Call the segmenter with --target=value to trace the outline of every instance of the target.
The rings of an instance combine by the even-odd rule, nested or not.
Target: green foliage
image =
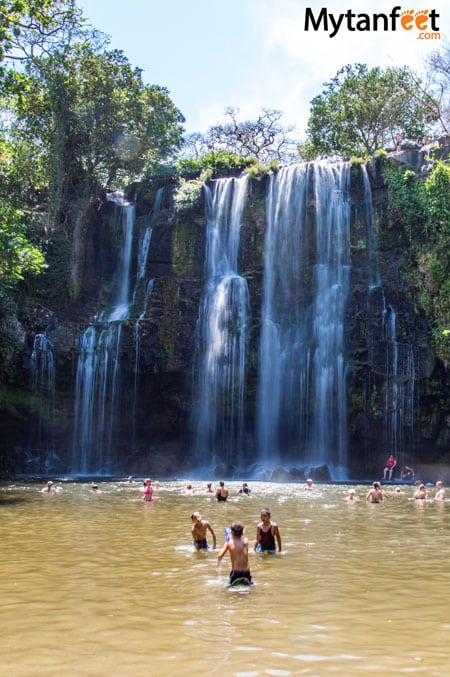
[[[399,228],[403,228],[408,238],[408,245],[420,241],[424,231],[424,222],[426,225],[428,210],[424,182],[418,178],[411,169],[396,167],[387,159],[384,164],[389,193],[389,220]]]
[[[18,131],[14,139],[11,138],[7,141],[0,141],[0,197],[9,204],[19,209],[24,206],[42,201],[47,194],[48,180],[46,168],[43,163],[42,151],[38,145],[31,143],[22,132]]]
[[[144,85],[140,69],[132,67],[121,51],[115,50],[98,54],[90,46],[80,45],[72,50],[70,57],[57,53],[50,58],[35,63],[32,70],[42,99],[36,104],[27,100],[27,108],[22,110],[24,122],[30,131],[42,139],[42,121],[46,126],[45,138],[54,154],[53,169],[57,182],[69,172],[71,183],[78,184],[80,174],[92,183],[98,182],[102,186],[123,184],[139,176],[147,166],[170,156],[180,147],[183,117],[173,104],[164,87]]]
[[[433,227],[441,237],[450,236],[450,165],[442,161],[438,161],[436,167],[428,179],[425,186],[428,203],[428,217]]]
[[[277,172],[279,169],[279,164],[277,160],[272,160],[269,164],[265,165],[257,162],[251,165],[245,170],[249,177],[255,180],[260,180],[266,176],[270,172]]]
[[[430,97],[424,95],[406,68],[390,68],[383,70],[378,67],[370,69],[364,64],[347,65],[338,72],[331,82],[326,83],[323,92],[311,101],[311,110],[307,128],[308,141],[304,149],[307,155],[342,155],[346,156],[366,154],[373,154],[375,150],[392,145],[395,132],[400,132],[403,136],[413,139],[421,138],[425,134],[427,121],[433,116]]]
[[[14,285],[25,278],[26,274],[36,275],[42,272],[45,266],[45,260],[43,254],[35,247],[30,244],[26,236],[26,227],[22,220],[22,214],[18,211],[0,204],[0,283],[8,285]]]
[[[429,261],[429,275],[431,279],[433,292],[434,321],[433,336],[437,353],[443,360],[445,364],[450,364],[450,337],[446,330],[450,327],[450,166],[448,162],[439,161],[426,182],[425,186],[428,202],[428,231],[433,234],[434,245],[431,249],[431,255]]]
[[[350,164],[352,168],[355,167],[359,167],[367,163],[367,157],[362,157],[352,156],[350,159]]]
[[[1,18],[0,33],[0,61],[12,57],[17,60],[25,60],[30,52],[35,54],[44,47],[48,50],[50,45],[55,43],[62,35],[69,25],[73,25],[73,21],[80,15],[80,11],[76,6],[74,0],[0,0],[0,14]]]
[[[221,151],[215,152],[211,151],[196,159],[190,158],[180,159],[175,165],[180,176],[185,177],[195,177],[200,175],[204,170],[208,170],[212,177],[224,177],[241,173],[246,169],[258,163],[254,158],[246,158],[227,151]]]
[[[446,332],[450,327],[450,163],[439,160],[425,182],[417,178],[411,170],[394,168],[391,163],[386,163],[386,173],[389,190],[389,214],[397,228],[402,228],[408,233],[410,254],[415,260],[415,267],[418,272],[419,299],[425,311],[431,318],[433,343],[437,354],[445,364],[450,364],[450,334]]]
[[[269,171],[278,171],[279,165],[278,160],[272,160],[267,164],[263,164],[255,158],[243,157],[227,151],[221,151],[217,152],[210,152],[196,159],[190,158],[184,158],[179,160],[176,165],[179,176],[185,178],[193,178],[202,175],[205,181],[217,177],[237,176],[245,172],[253,179],[258,180],[265,176]]]
[[[52,299],[60,302],[68,299],[69,295],[69,291],[68,287],[69,281],[70,245],[66,238],[59,232],[52,231],[44,241],[39,242],[39,247],[43,252],[47,266],[39,276],[29,281],[28,286],[28,292],[46,299]]]
[[[264,164],[268,163],[272,160],[285,163],[298,160],[297,142],[290,135],[294,128],[281,125],[282,111],[270,109],[262,109],[256,120],[241,120],[239,114],[239,110],[230,106],[226,111],[227,122],[215,124],[209,128],[205,134],[195,133],[187,136],[184,143],[183,152],[186,157],[198,158],[207,154],[212,151],[216,154],[223,152],[231,154],[239,157],[252,158]]]
[[[144,85],[140,69],[133,68],[120,50],[97,52],[90,42],[66,47],[41,58],[35,58],[26,65],[26,85],[19,91],[13,91],[4,103],[9,107],[7,132],[3,139],[3,152],[0,156],[0,170],[6,177],[4,194],[20,196],[21,202],[49,200],[49,225],[61,227],[70,234],[69,204],[73,201],[96,193],[103,187],[119,188],[140,177],[144,171],[174,155],[181,144],[183,118],[163,87]]]
[[[374,153],[373,155],[375,159],[384,159],[388,157],[388,154],[386,150],[384,149],[377,149]]]
[[[300,160],[306,162],[315,160],[320,153],[317,150],[311,141],[306,141],[298,144],[298,152]]]
[[[203,180],[199,179],[186,180],[181,178],[177,189],[174,196],[174,201],[177,212],[194,208],[200,202],[204,184]]]

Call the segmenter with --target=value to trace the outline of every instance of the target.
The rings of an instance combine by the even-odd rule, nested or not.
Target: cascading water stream
[[[337,479],[345,473],[347,447],[346,430],[346,402],[344,336],[344,313],[349,281],[349,211],[348,196],[350,172],[348,162],[316,162],[285,167],[271,177],[267,197],[267,218],[261,339],[260,344],[260,374],[258,396],[258,461],[265,466],[287,461],[307,466],[327,464]]]
[[[413,443],[414,399],[415,368],[413,350],[411,344],[397,342],[396,335],[396,314],[391,304],[383,307],[382,316],[382,331],[386,347],[385,358],[384,427],[384,443],[385,449],[396,457],[399,466],[410,463],[414,453]],[[404,434],[409,432],[407,440]]]
[[[282,448],[292,439],[304,448],[307,434],[306,415],[308,403],[310,353],[306,335],[306,305],[302,305],[302,272],[306,263],[307,241],[305,223],[310,174],[308,164],[283,168],[270,178],[266,204],[267,220],[265,244],[265,260],[261,325],[258,406],[258,460],[264,465],[280,462]]]
[[[212,463],[219,462],[229,465],[235,465],[244,446],[244,402],[247,332],[249,303],[247,281],[238,273],[238,256],[240,240],[240,232],[247,193],[248,179],[244,177],[218,180],[214,184],[214,188],[205,187],[207,226],[207,240],[205,269],[206,285],[199,313],[197,354],[199,358],[198,400],[194,421],[196,456],[197,463],[203,467],[210,467]]]
[[[376,255],[377,240],[371,186],[366,166],[361,166],[363,180],[366,228],[366,241],[368,276],[368,316],[371,320],[368,324],[367,333],[368,363],[377,373],[384,375],[382,381],[378,375],[378,386],[382,392],[383,428],[382,442],[385,455],[394,454],[400,467],[406,463],[411,463],[414,456],[414,439],[415,365],[413,346],[408,343],[397,341],[397,317],[392,303],[386,304],[386,300]],[[366,404],[370,402],[377,388],[377,384],[369,382],[366,394]],[[381,324],[375,320],[381,315]]]
[[[153,230],[153,225],[160,214],[164,192],[164,186],[156,191],[155,202],[150,217],[150,221],[145,230],[139,245],[137,260],[137,267],[136,282],[133,297],[134,314],[138,317],[138,321],[144,317],[145,315],[153,286],[153,280],[147,280],[147,264]]]
[[[317,249],[316,278],[316,289],[314,309],[314,326],[313,387],[314,415],[312,431],[309,445],[310,463],[327,465],[332,468],[336,479],[345,477],[347,462],[347,414],[346,373],[344,342],[344,316],[349,287],[349,237],[350,215],[349,200],[350,168],[348,163],[327,164],[315,163],[316,240]]]
[[[47,394],[53,400],[55,385],[55,363],[54,348],[52,342],[49,338],[46,333],[40,333],[35,336],[33,344],[33,349],[31,357],[31,367],[32,389],[33,393],[38,394]]]
[[[135,312],[138,316],[135,323],[134,332],[134,344],[135,352],[134,369],[133,392],[132,415],[132,449],[135,450],[136,446],[136,424],[137,406],[139,394],[140,353],[141,333],[141,323],[145,317],[152,292],[154,284],[154,279],[147,280],[147,265],[153,229],[152,226],[160,214],[164,192],[164,186],[156,191],[155,200],[150,219],[150,223],[146,228],[139,246],[138,254],[136,283],[133,298],[133,305]]]
[[[369,289],[377,288],[381,286],[381,282],[378,261],[377,251],[378,247],[377,236],[372,197],[372,193],[370,181],[366,166],[361,165],[361,170],[364,189],[364,202],[366,233],[366,247],[367,257],[366,255],[369,282]]]
[[[49,466],[55,453],[54,430],[54,420],[55,380],[56,376],[54,346],[46,332],[37,334],[34,339],[30,363],[31,381],[31,392],[39,403],[39,413],[36,423],[32,425],[30,432],[30,445],[33,449],[33,462],[39,460],[40,465]]]
[[[75,397],[72,472],[80,474],[93,474],[111,472],[113,437],[117,418],[118,382],[120,371],[120,350],[123,322],[128,318],[130,306],[129,299],[129,284],[135,212],[133,205],[116,198],[116,211],[123,244],[120,253],[118,272],[116,298],[114,305],[110,312],[101,313],[98,324],[88,327],[82,338],[77,370]]]

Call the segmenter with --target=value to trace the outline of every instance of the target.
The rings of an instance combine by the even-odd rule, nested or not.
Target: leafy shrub
[[[209,171],[213,177],[223,177],[236,175],[243,172],[247,168],[258,162],[253,158],[245,158],[226,151],[213,152],[213,151],[196,159],[192,158],[183,159],[179,160],[176,166],[178,172],[181,177],[197,177],[205,170]]]
[[[177,211],[181,211],[191,209],[200,203],[204,184],[204,180],[198,179],[186,180],[181,178],[177,189],[174,196],[174,202]]]

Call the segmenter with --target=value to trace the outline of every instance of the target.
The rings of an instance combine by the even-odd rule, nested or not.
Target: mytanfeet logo
[[[438,21],[440,14],[434,9],[413,10],[409,9],[402,10],[401,6],[394,6],[389,14],[383,13],[356,13],[349,9],[337,15],[328,11],[326,7],[322,7],[318,13],[307,7],[305,11],[305,31],[323,31],[329,33],[330,38],[335,37],[341,29],[352,32],[357,31],[392,31],[403,30],[409,32],[419,40],[440,40],[440,35]]]

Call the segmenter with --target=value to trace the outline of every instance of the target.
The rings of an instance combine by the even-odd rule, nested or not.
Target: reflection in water
[[[62,493],[42,496],[39,485],[0,486],[2,561],[0,581],[3,674],[33,675],[132,675],[209,675],[225,673],[242,677],[262,675],[358,675],[371,670],[383,675],[412,674],[447,675],[450,628],[446,597],[449,579],[450,537],[449,504],[411,500],[413,486],[379,506],[366,503],[367,486],[356,487],[360,503],[346,503],[347,486],[317,486],[313,492],[303,492],[303,485],[252,484],[252,496],[237,495],[241,482],[229,483],[231,497],[227,503],[217,503],[198,482],[198,495],[185,496],[185,482],[161,483],[154,505],[142,502],[141,484],[102,483],[97,495],[88,484],[64,484]],[[225,527],[239,518],[252,544],[261,507],[269,507],[280,528],[284,551],[278,555],[250,554],[254,587],[242,592],[227,590],[229,562],[216,567],[216,552],[193,552],[190,514],[198,509],[216,530],[221,546]]]

